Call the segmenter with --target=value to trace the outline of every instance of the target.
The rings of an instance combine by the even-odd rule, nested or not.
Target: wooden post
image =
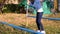
[[[57,0],[54,0],[54,9],[58,9],[58,7]]]

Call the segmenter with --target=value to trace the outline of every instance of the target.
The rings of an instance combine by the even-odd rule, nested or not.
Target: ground
[[[35,23],[35,18],[26,17],[26,15],[25,14],[21,14],[11,13],[7,13],[3,14],[0,14],[0,21],[7,22],[11,24],[17,25],[18,26],[22,26],[30,29],[37,30],[36,21]],[[42,23],[44,27],[47,34],[60,34],[60,21],[53,20],[43,19],[42,18]],[[17,30],[13,28],[6,25],[4,25],[0,24],[0,34],[26,34],[22,32],[25,32],[23,31]],[[60,18],[60,15],[59,17],[60,14],[55,15],[50,15],[47,17],[55,17],[56,19],[56,17]]]

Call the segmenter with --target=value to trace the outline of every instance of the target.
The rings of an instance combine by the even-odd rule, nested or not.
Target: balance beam
[[[0,22],[0,24],[4,24],[12,27],[16,29],[21,30],[32,33],[33,34],[42,34],[42,33],[34,31],[35,30],[32,30],[25,28],[17,26],[12,24],[8,24],[7,22]]]
[[[54,20],[60,21],[60,18],[56,18],[50,17],[42,17],[42,19]],[[36,18],[36,16],[28,16],[26,17]]]

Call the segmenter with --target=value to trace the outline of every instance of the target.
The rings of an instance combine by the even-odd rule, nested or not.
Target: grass
[[[1,14],[0,16],[0,20],[6,22],[11,23],[9,24],[14,24],[18,26],[22,26],[30,29],[37,30],[37,27],[35,22],[35,18],[26,17],[26,15],[24,14],[18,14],[12,13],[9,13],[5,14]],[[44,27],[47,34],[60,34],[60,21],[56,21],[52,20],[42,19],[42,23]],[[20,30],[15,29],[9,26],[0,24],[0,34],[25,34],[25,32]],[[55,16],[51,15],[48,17],[60,17],[59,15]],[[26,26],[26,23],[28,22],[28,26]],[[29,34],[31,33],[26,33]],[[28,20],[29,21],[27,21],[27,20]]]

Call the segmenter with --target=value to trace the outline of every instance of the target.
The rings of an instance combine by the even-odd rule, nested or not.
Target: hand
[[[30,1],[28,0],[27,1],[28,6],[30,3]]]
[[[40,0],[40,2],[43,2],[45,0]]]

